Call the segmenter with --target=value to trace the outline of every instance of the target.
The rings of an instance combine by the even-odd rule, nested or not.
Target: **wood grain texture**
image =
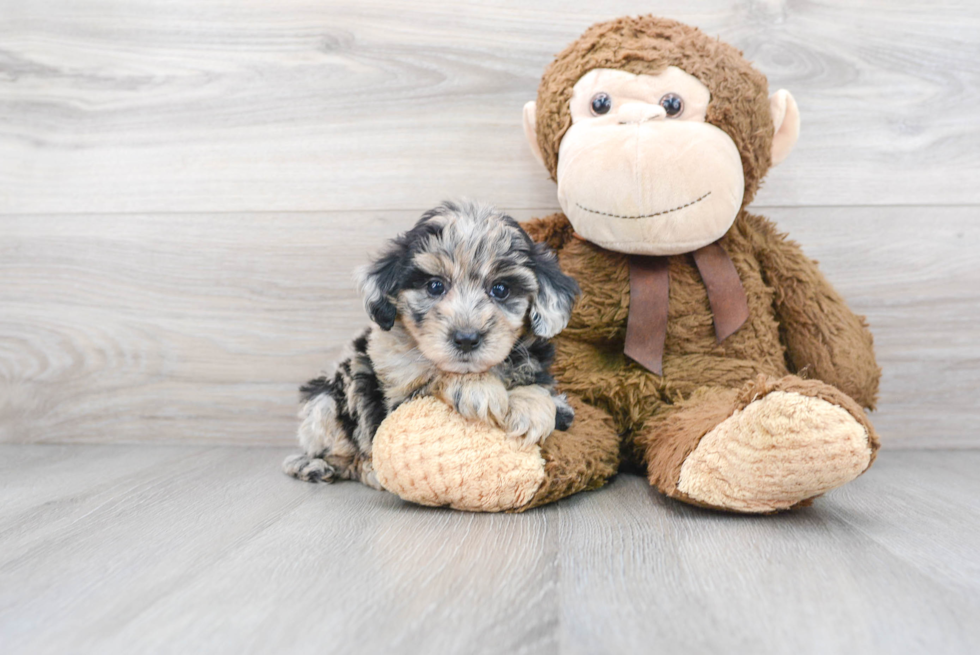
[[[560,505],[561,580],[563,652],[573,653],[661,651],[665,652],[828,653],[975,652],[980,644],[980,628],[975,619],[980,608],[976,557],[980,544],[975,466],[980,463],[980,452],[884,452],[869,474],[817,501],[813,508],[772,517],[749,518],[709,512],[663,498],[636,478],[616,481],[615,493],[580,494]],[[950,526],[949,516],[962,517]]]
[[[973,653],[980,645],[980,571],[978,563],[980,513],[977,451],[884,452],[870,473],[805,510],[772,517],[740,517],[701,510],[661,498],[639,477],[623,475],[608,487],[521,515],[479,515],[416,507],[357,484],[311,485],[292,480],[277,471],[284,450],[271,448],[7,445],[0,446],[0,642],[6,655],[76,652],[121,653],[383,652],[548,653],[648,652],[803,653]]]
[[[504,206],[526,208],[554,206],[555,188],[528,152],[520,128],[521,105],[535,96],[538,79],[551,57],[595,21],[646,11],[687,21],[742,48],[777,88],[789,88],[799,101],[804,127],[796,153],[771,175],[758,201],[766,205],[922,205],[980,203],[980,124],[975,109],[980,99],[980,5],[968,0],[931,2],[798,2],[713,0],[681,6],[668,0],[518,3],[510,0],[397,3],[390,0],[237,0],[90,0],[0,1],[0,213],[302,211],[426,208],[447,194],[487,197]]]
[[[39,447],[25,451],[2,446],[21,462],[0,478],[0,493],[14,502],[0,510],[0,639],[5,653],[92,652],[319,652],[546,652],[553,649],[556,621],[554,509],[523,517],[464,514],[409,507],[392,495],[357,485],[318,486],[297,482],[278,471],[285,451],[265,448]],[[62,489],[58,479],[65,473],[88,478],[88,487],[72,481]]]
[[[392,236],[417,219],[417,212],[0,217],[0,307],[0,442],[98,442],[179,441],[194,443],[287,444],[293,440],[298,385],[328,367],[367,320],[350,282],[351,271]],[[980,394],[980,225],[977,208],[888,208],[775,208],[763,211],[803,244],[856,310],[869,316],[884,372],[880,410],[873,418],[889,447],[941,447],[978,445],[976,397]],[[514,212],[523,219],[542,212]]]

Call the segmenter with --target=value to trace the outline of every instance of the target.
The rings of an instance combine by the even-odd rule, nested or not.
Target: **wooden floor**
[[[980,451],[885,451],[870,473],[805,510],[771,517],[741,517],[705,511],[663,499],[636,476],[620,475],[610,487],[520,515],[479,515],[407,505],[394,496],[349,482],[330,486],[301,483],[278,473],[278,461],[287,451],[278,448],[27,445],[1,445],[0,460],[0,637],[3,654],[208,652],[385,653],[977,653],[980,642]]]

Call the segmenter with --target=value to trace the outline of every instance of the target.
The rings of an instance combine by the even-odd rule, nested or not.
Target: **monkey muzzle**
[[[658,116],[647,116],[636,106],[634,111],[614,121],[585,121],[571,125],[560,144],[557,174],[559,203],[575,229],[585,239],[610,250],[632,254],[669,255],[690,252],[718,240],[730,228],[741,207],[744,191],[744,178],[740,155],[733,141],[725,132],[707,123],[664,120]]]

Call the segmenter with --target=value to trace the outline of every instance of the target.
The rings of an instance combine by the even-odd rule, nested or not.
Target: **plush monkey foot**
[[[768,513],[806,504],[814,498],[855,478],[870,466],[878,446],[877,436],[861,409],[848,397],[838,390],[820,382],[789,377],[779,380],[759,380],[742,390],[732,413],[705,434],[681,464],[673,496],[700,505],[745,513]]]
[[[569,432],[554,432],[540,445],[525,445],[522,439],[509,437],[501,430],[478,421],[465,419],[436,398],[422,398],[402,405],[383,422],[374,437],[372,458],[377,479],[384,488],[411,502],[432,506],[448,506],[460,510],[486,512],[521,511],[547,503],[577,491],[599,487],[615,472],[618,464],[618,438],[609,419],[599,411],[572,400],[577,415]]]

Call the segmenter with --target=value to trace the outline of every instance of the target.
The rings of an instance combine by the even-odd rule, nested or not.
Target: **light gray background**
[[[596,20],[645,11],[675,16],[735,44],[768,76],[772,89],[788,88],[800,103],[802,131],[797,149],[769,177],[753,206],[798,240],[872,327],[884,375],[877,424],[889,447],[960,447],[980,444],[975,427],[980,383],[980,7],[975,3],[855,2],[417,2],[312,0],[90,0],[86,2],[0,0],[0,385],[0,442],[290,443],[299,384],[329,364],[366,319],[349,281],[352,268],[441,199],[463,195],[493,202],[523,219],[557,210],[555,187],[524,144],[520,113],[552,56]]]

